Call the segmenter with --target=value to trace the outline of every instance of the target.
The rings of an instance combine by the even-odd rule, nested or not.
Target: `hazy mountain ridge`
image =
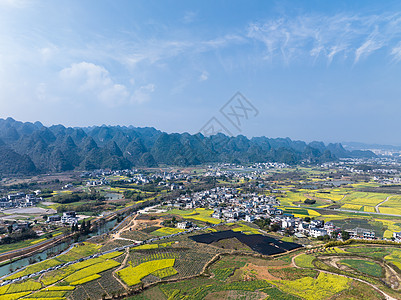
[[[325,144],[321,142],[312,142],[308,144],[302,141],[294,141],[288,138],[275,138],[257,137],[249,139],[242,135],[231,137],[221,134],[209,137],[205,137],[200,134],[176,133],[168,134],[150,127],[143,128],[120,126],[97,126],[81,128],[74,128],[57,125],[47,127],[40,123],[20,122],[10,118],[0,120],[0,174],[25,174],[39,172],[57,172],[77,169],[88,170],[101,168],[122,169],[134,167],[153,167],[161,164],[166,165],[179,165],[184,166],[215,162],[230,162],[243,163],[273,161],[294,164],[304,160],[316,163],[334,160],[341,157],[374,157],[373,153],[369,151],[346,151],[341,144]]]

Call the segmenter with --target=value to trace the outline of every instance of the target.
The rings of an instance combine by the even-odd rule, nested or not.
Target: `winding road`
[[[379,203],[375,206],[375,209],[376,213],[380,213],[379,208],[379,206],[383,204],[389,200],[392,196],[388,196],[385,200]]]

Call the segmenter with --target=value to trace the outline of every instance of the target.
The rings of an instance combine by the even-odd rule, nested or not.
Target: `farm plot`
[[[213,210],[211,210],[203,208],[195,208],[197,209],[191,211],[187,210],[182,210],[174,209],[162,214],[173,214],[178,215],[186,219],[191,219],[208,223],[215,224],[219,224],[221,221],[219,219],[213,218],[210,216],[213,214]]]
[[[386,198],[391,195],[387,194],[379,193],[357,192],[351,192],[350,194],[346,195],[344,199],[341,202],[345,204],[357,205],[364,206],[364,205],[371,206],[375,206],[386,199]]]
[[[356,247],[348,247],[346,248],[346,252],[351,253],[353,253],[374,258],[383,258],[391,253],[391,249],[390,248],[382,247],[374,247],[358,246]]]
[[[391,254],[384,257],[386,261],[393,263],[395,265],[401,270],[401,250],[399,249],[391,249]]]
[[[117,253],[119,256],[122,252],[114,252],[103,256],[76,263],[67,267],[66,267],[46,273],[41,279],[42,283],[47,286],[62,280],[67,283],[71,285],[78,285],[101,277],[97,274],[120,265],[120,263],[112,259],[107,259],[107,257],[116,257]]]
[[[239,227],[238,227],[231,229],[235,232],[239,232],[238,231],[248,235],[251,234],[260,234],[259,230],[255,228],[249,226],[243,223],[238,223]]]
[[[315,258],[314,256],[305,254],[301,254],[301,255],[296,256],[294,260],[295,260],[295,264],[300,267],[305,268],[314,268],[314,267],[313,263],[312,263]]]
[[[401,210],[401,196],[397,195],[393,195],[384,203],[379,207],[382,208],[390,208],[398,210]]]
[[[130,266],[123,269],[117,272],[118,275],[127,285],[132,286],[140,283],[141,279],[156,271],[174,266],[175,259],[163,259],[161,260],[155,260],[143,263],[135,267]]]
[[[30,292],[38,290],[43,286],[38,282],[32,280],[28,280],[21,283],[15,283],[7,285],[2,287],[2,294],[13,294],[25,292]]]
[[[391,238],[392,237],[394,232],[398,232],[401,231],[401,225],[398,220],[396,223],[396,221],[381,219],[374,219],[377,221],[383,224],[383,226],[386,226],[387,228],[387,229],[384,233],[383,237],[387,238]]]
[[[271,281],[271,283],[275,285],[284,292],[297,295],[307,300],[326,299],[333,296],[342,291],[348,289],[352,281],[352,279],[340,276],[323,273],[320,273],[316,280],[310,277],[306,277],[291,281],[287,280]]]
[[[34,264],[27,267],[23,270],[7,277],[7,279],[13,279],[18,278],[35,273],[44,269],[45,269],[62,264],[63,263],[56,259],[48,259],[50,260],[45,260],[45,261]]]
[[[64,281],[71,284],[71,285],[75,285],[80,284],[80,280],[87,278],[91,276],[92,280],[97,278],[94,278],[97,274],[120,265],[121,264],[113,260],[107,260],[102,262],[101,262],[82,269],[73,273],[65,278]]]
[[[369,261],[360,259],[344,259],[340,261],[340,264],[342,264],[351,268],[357,271],[371,276],[378,277],[382,277],[383,275],[383,271],[382,267],[378,264],[374,262]]]
[[[282,207],[282,208],[285,214],[286,213],[293,214],[295,218],[296,217],[301,217],[303,218],[307,216],[313,217],[317,217],[321,215],[321,214],[316,211],[312,209],[303,208],[293,207],[290,208],[286,207]]]
[[[304,193],[296,192],[287,192],[283,198],[280,198],[280,202],[282,206],[283,205],[296,206],[297,204],[296,203],[302,202],[307,198],[302,194]]]
[[[161,236],[165,236],[174,234],[186,231],[183,229],[167,227],[163,227],[156,230],[151,233],[152,235]]]

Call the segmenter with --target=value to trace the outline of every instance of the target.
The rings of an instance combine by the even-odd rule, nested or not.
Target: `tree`
[[[341,233],[342,238],[344,241],[349,239],[350,237],[349,233],[346,231],[344,229]]]
[[[13,231],[13,225],[12,224],[7,227],[8,231],[8,232],[10,235]]]

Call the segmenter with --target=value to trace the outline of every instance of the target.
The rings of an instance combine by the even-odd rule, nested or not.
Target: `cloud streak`
[[[304,15],[293,18],[280,18],[261,23],[251,23],[248,28],[246,36],[250,39],[262,43],[265,47],[264,58],[269,61],[280,60],[287,64],[294,60],[308,58],[313,60],[324,59],[330,65],[335,58],[351,59],[356,63],[383,48],[391,47],[401,38],[400,13],[392,13],[394,14],[372,15],[365,16],[340,14],[330,16],[324,15]],[[390,55],[397,56],[398,51],[389,51]]]

